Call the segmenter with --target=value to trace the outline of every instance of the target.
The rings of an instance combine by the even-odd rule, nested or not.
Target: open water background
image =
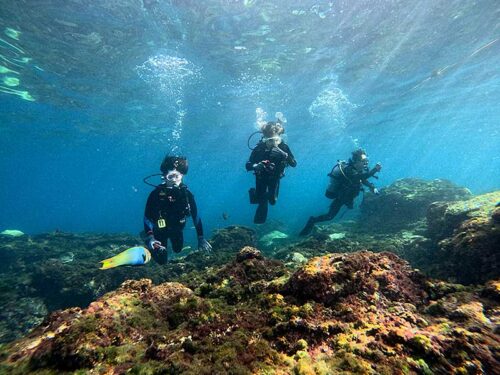
[[[295,233],[310,215],[326,211],[329,201],[323,196],[329,170],[337,159],[346,159],[358,145],[366,149],[373,164],[379,160],[384,166],[376,185],[381,188],[402,177],[446,178],[479,194],[500,188],[500,27],[500,2],[493,0],[466,1],[452,0],[263,1],[255,0],[160,1],[150,0],[69,0],[9,1],[0,2],[0,64],[4,69],[0,76],[0,229],[19,229],[30,234],[52,230],[137,233],[142,227],[143,208],[150,188],[142,183],[142,177],[156,172],[166,152],[177,152],[189,157],[190,171],[184,180],[195,194],[207,231],[230,224],[251,225],[255,206],[249,206],[247,192],[255,178],[243,168],[250,152],[245,145],[259,118],[274,120],[275,111],[285,113],[287,141],[299,164],[283,178],[278,204],[270,209],[269,221]],[[19,79],[13,87],[11,77]],[[224,211],[230,219],[221,219]]]

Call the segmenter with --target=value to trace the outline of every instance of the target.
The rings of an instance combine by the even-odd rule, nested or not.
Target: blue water
[[[276,207],[270,207],[269,222],[278,223],[291,232],[297,231],[309,215],[323,213],[330,202],[323,196],[329,170],[336,159],[346,159],[354,148],[365,147],[372,162],[380,161],[384,166],[376,185],[381,188],[403,177],[446,178],[479,194],[500,188],[500,69],[500,2],[495,1],[410,0],[330,1],[155,1],[151,0],[57,1],[1,2],[0,64],[18,73],[0,73],[0,96],[0,229],[18,229],[31,234],[50,230],[137,233],[142,227],[143,208],[150,188],[142,183],[142,177],[157,172],[163,156],[172,150],[188,156],[191,168],[185,180],[196,197],[205,226],[209,231],[230,224],[252,225],[255,206],[249,206],[247,192],[255,178],[243,168],[248,157],[247,138],[256,128],[257,110],[265,111],[270,121],[277,110],[287,117],[286,138],[298,162],[297,168],[287,170]],[[9,89],[29,92],[35,101],[26,100]],[[4,77],[18,77],[18,86],[5,85]],[[13,36],[7,28],[21,32]]]

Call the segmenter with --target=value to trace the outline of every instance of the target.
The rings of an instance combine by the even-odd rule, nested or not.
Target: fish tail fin
[[[126,265],[129,264],[129,259],[130,257],[127,250],[123,252],[112,257],[101,261],[102,265],[101,269],[103,270],[117,267],[122,265]]]
[[[100,261],[101,264],[102,262],[101,270],[104,270],[112,268],[119,266],[120,265],[116,263],[114,257],[113,257]]]

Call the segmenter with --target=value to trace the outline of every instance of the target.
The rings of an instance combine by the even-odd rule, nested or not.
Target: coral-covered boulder
[[[237,252],[242,248],[246,246],[255,246],[255,232],[251,229],[246,227],[240,226],[230,226],[225,228],[217,230],[212,237],[210,241],[213,247],[213,250],[217,252],[222,251],[228,251]]]
[[[247,246],[240,250],[236,257],[236,261],[240,263],[250,259],[263,259],[263,257],[261,253],[258,249],[248,246]]]
[[[168,316],[180,300],[192,296],[192,291],[178,283],[167,283],[153,287],[151,280],[143,279],[137,281],[131,280],[126,282],[117,290],[90,304],[87,309],[74,308],[53,313],[42,325],[33,332],[29,338],[14,345],[12,350],[16,353],[7,358],[7,362],[12,364],[23,363],[26,372],[35,371],[41,368],[49,368],[65,371],[92,367],[104,357],[112,355],[111,348],[135,346],[136,350],[147,350],[147,336],[154,334],[156,330],[164,329],[169,326]]]
[[[435,275],[441,277],[449,278],[464,284],[479,283],[500,278],[500,208],[498,204],[500,200],[500,191],[481,195],[466,201],[452,202],[440,202],[432,204],[429,208],[427,216],[429,234],[435,243],[437,249],[433,257],[433,262],[437,265]]]
[[[441,240],[452,235],[463,222],[474,219],[483,223],[488,222],[491,224],[500,224],[500,212],[498,205],[500,201],[500,191],[490,193],[476,196],[470,199],[453,202],[436,202],[430,205],[427,212],[428,233],[430,237],[436,241]]]
[[[332,254],[311,259],[308,263],[293,274],[285,287],[286,292],[291,294],[302,300],[312,300],[330,305],[350,297],[360,298],[372,302],[376,300],[381,303],[383,299],[402,302],[409,302],[417,305],[422,303],[426,297],[423,286],[423,278],[421,274],[411,269],[407,262],[389,252],[377,253],[363,251],[351,254]]]
[[[259,250],[248,246],[240,250],[235,261],[221,269],[218,274],[218,278],[225,278],[229,277],[231,280],[243,285],[258,281],[269,281],[284,274],[284,265],[280,261],[264,258]]]
[[[245,298],[250,294],[254,294],[263,290],[269,281],[282,276],[286,274],[286,269],[282,262],[275,260],[265,258],[258,249],[246,245],[237,255],[235,260],[223,267],[213,276],[208,278],[208,284],[204,285],[205,293],[214,296],[222,296],[230,303],[235,303]]]
[[[472,196],[471,192],[467,189],[458,186],[449,181],[439,179],[428,181],[412,178],[404,178],[396,181],[389,186],[380,190],[380,195],[366,194],[361,207],[361,214],[360,223],[368,228],[372,228],[376,231],[391,231],[403,229],[415,222],[425,218],[428,206],[432,203],[438,201],[452,201],[468,199]]]

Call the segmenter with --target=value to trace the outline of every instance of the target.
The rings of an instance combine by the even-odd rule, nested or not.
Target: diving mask
[[[277,136],[267,137],[262,138],[262,140],[263,142],[268,144],[270,143],[274,145],[277,145],[281,143],[281,137],[276,135]]]
[[[174,169],[175,170],[171,170],[167,171],[167,173],[164,177],[167,182],[173,185],[178,186],[182,181],[183,175],[178,171]]]
[[[369,161],[368,157],[364,154],[362,154],[360,158],[360,162],[365,166],[367,166],[369,162]]]

